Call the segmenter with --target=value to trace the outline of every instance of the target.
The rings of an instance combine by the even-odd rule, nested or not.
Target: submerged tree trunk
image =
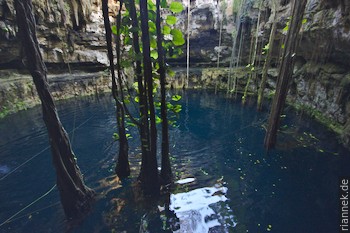
[[[269,122],[265,139],[264,143],[267,150],[275,146],[276,140],[277,132],[279,125],[280,120],[280,116],[284,107],[285,102],[288,91],[288,87],[292,77],[293,70],[295,58],[295,54],[298,43],[298,37],[300,29],[302,24],[302,20],[307,0],[295,0],[294,2],[291,21],[285,42],[285,49],[283,53],[281,64],[279,68],[279,72],[276,89],[276,93],[273,100],[270,114],[269,118]]]
[[[27,66],[32,76],[40,99],[42,104],[43,118],[46,125],[51,146],[53,164],[56,170],[57,180],[57,185],[60,195],[61,201],[65,214],[68,219],[80,217],[90,209],[93,200],[94,192],[84,184],[82,175],[76,163],[75,156],[72,150],[68,136],[59,119],[53,99],[49,91],[46,72],[46,68],[43,62],[35,32],[36,29],[34,17],[32,11],[32,4],[30,0],[16,0],[15,3],[16,14],[19,32],[26,58]]]
[[[164,53],[162,45],[163,40],[162,37],[161,28],[160,5],[160,0],[156,0],[156,9],[157,7],[156,15],[157,43],[158,55],[159,71],[160,77],[161,99],[161,109],[162,129],[162,133],[161,162],[161,178],[163,184],[167,184],[171,183],[172,179],[172,174],[169,156],[169,148],[168,121],[167,117],[166,94],[166,86],[165,88],[166,81],[164,57]]]
[[[274,17],[272,25],[268,44],[269,46],[267,53],[265,62],[263,68],[262,75],[262,79],[259,87],[257,105],[257,110],[260,111],[262,110],[262,105],[264,96],[264,92],[266,84],[267,78],[267,73],[270,66],[272,55],[274,41],[276,32],[277,24],[276,13],[277,5],[276,0],[274,0],[272,4],[273,4],[273,11]]]
[[[102,8],[104,20],[105,29],[106,33],[106,39],[108,52],[108,56],[110,64],[110,68],[112,79],[112,94],[114,99],[116,103],[117,110],[116,111],[117,124],[119,137],[119,151],[117,164],[115,170],[118,177],[123,178],[130,176],[130,169],[128,157],[128,150],[129,148],[127,139],[126,134],[124,122],[125,114],[123,105],[118,98],[118,94],[115,74],[114,63],[114,59],[112,47],[112,35],[109,18],[108,11],[108,0],[102,0]],[[118,76],[120,72],[118,69]],[[120,86],[121,92],[122,90]]]
[[[150,128],[150,132],[149,136],[150,142],[149,154],[147,160],[147,164],[144,168],[146,170],[142,179],[143,183],[142,185],[145,192],[145,194],[151,194],[155,195],[159,194],[159,185],[158,174],[157,157],[156,159],[157,151],[157,133],[155,115],[155,111],[153,95],[153,87],[152,66],[150,54],[150,42],[148,20],[148,11],[147,0],[140,0],[141,31],[142,33],[143,57],[143,72],[146,85],[146,93],[147,97],[148,105]]]

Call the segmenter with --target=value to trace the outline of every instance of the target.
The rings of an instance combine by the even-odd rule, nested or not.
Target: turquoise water
[[[262,146],[264,136],[267,112],[257,113],[253,105],[242,106],[236,101],[208,92],[193,92],[181,93],[182,112],[176,126],[170,130],[172,165],[176,180],[181,180],[171,191],[171,195],[164,195],[158,200],[142,200],[133,182],[138,174],[140,158],[137,135],[135,129],[129,129],[133,137],[130,141],[130,159],[132,167],[132,177],[120,183],[113,175],[117,143],[113,142],[112,136],[115,130],[114,104],[109,96],[97,98],[93,97],[78,98],[58,103],[60,117],[71,138],[73,147],[87,184],[99,193],[98,199],[91,213],[81,222],[72,224],[65,221],[55,184],[55,173],[52,165],[46,131],[42,121],[39,107],[24,111],[0,120],[0,232],[63,232],[69,229],[73,232],[138,232],[143,229],[153,232],[256,232],[330,233],[338,231],[338,176],[350,176],[350,153],[337,143],[336,137],[321,126],[306,117],[287,110],[284,118],[277,148],[267,153]]]

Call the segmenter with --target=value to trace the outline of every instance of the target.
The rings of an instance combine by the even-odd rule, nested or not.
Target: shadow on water
[[[108,96],[97,98],[79,98],[59,102],[58,107],[61,119],[72,140],[73,148],[78,158],[78,163],[85,177],[86,183],[100,193],[92,211],[81,223],[71,228],[64,218],[55,184],[55,174],[53,169],[46,131],[42,121],[39,107],[24,111],[0,120],[0,232],[64,232],[68,230],[72,232],[245,232],[310,232],[325,233],[338,231],[338,176],[349,176],[349,152],[339,145],[334,135],[312,120],[287,110],[283,119],[277,148],[267,153],[263,147],[267,112],[255,112],[255,105],[243,107],[237,101],[203,91],[182,92],[180,119],[176,121],[177,126],[170,129],[171,149],[171,160],[176,183],[169,193],[165,192],[158,200],[144,199],[140,194],[139,187],[135,183],[139,170],[141,158],[136,129],[131,128],[130,151],[131,177],[121,182],[114,174],[114,169],[118,144],[113,141],[112,134],[116,132],[113,100]]]

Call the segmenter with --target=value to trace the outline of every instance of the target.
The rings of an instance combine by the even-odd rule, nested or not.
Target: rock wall
[[[1,71],[0,75],[7,78],[0,78],[0,118],[10,113],[29,108],[41,103],[33,82],[32,77],[28,74],[19,73],[13,70],[8,70],[6,71]],[[48,80],[50,84],[50,90],[55,100],[71,98],[76,96],[93,95],[99,95],[111,90],[111,85],[108,73],[100,72],[96,73],[63,74],[57,75],[48,75]]]
[[[43,57],[47,64],[62,64],[66,63],[91,64],[97,66],[106,66],[108,62],[106,54],[103,22],[102,13],[100,7],[100,0],[33,0],[33,8],[37,25],[37,35]],[[16,35],[17,29],[15,18],[14,0],[0,0],[0,68],[17,68],[21,66],[22,57],[20,49],[19,41]]]
[[[308,0],[305,16],[305,22],[302,27],[299,47],[296,55],[297,61],[289,98],[295,104],[313,112],[334,123],[334,130],[339,132],[344,142],[350,145],[350,10],[350,0]],[[243,67],[233,71],[233,76],[237,77],[239,87],[244,87],[250,70],[244,68],[250,61],[252,44],[255,40],[256,28],[258,28],[258,51],[255,64],[257,70],[261,67],[265,59],[260,49],[267,44],[273,20],[272,0],[220,0],[191,0],[190,37],[190,57],[191,67],[206,67],[202,69],[192,69],[190,83],[191,88],[213,88],[226,89],[229,69],[213,69],[207,67],[216,67],[219,52],[220,54],[220,67],[228,67],[231,61]],[[106,54],[103,23],[101,12],[100,0],[33,0],[35,15],[37,22],[37,32],[42,53],[47,64],[68,64],[80,68],[87,65],[104,69],[108,63]],[[16,35],[15,13],[12,0],[0,0],[0,68],[18,68],[22,62],[20,47]],[[288,24],[292,0],[276,0],[278,4],[277,13],[277,34],[274,43],[272,66],[269,72],[269,79],[267,93],[271,93],[274,87],[285,33],[283,29]],[[21,97],[31,96],[34,91],[29,82],[24,85],[17,83],[18,78],[8,82],[7,78],[13,78],[12,73],[0,74],[0,109],[6,106],[5,101],[18,99],[10,103],[21,103]],[[187,0],[182,0],[185,10],[178,16],[177,25],[186,35],[187,27]],[[180,70],[175,77],[169,77],[169,86],[176,87],[183,87],[184,73]],[[181,67],[186,64],[186,55],[178,59],[167,61]],[[254,93],[257,89],[260,75],[251,84],[250,92]],[[116,0],[109,0],[112,17],[116,12],[112,10],[117,8]],[[241,51],[240,59],[231,56],[233,45],[237,52]],[[259,10],[261,18],[257,27]],[[221,31],[221,46],[219,46],[220,29]],[[101,82],[101,86],[106,86],[106,82]],[[57,83],[64,84],[63,79]]]

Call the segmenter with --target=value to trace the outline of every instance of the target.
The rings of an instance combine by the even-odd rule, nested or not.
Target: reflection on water
[[[142,199],[139,189],[134,185],[139,172],[141,159],[137,129],[129,128],[131,134],[129,155],[132,172],[131,178],[121,181],[114,175],[114,171],[118,146],[111,137],[116,131],[114,104],[110,97],[97,99],[85,98],[61,102],[58,107],[62,123],[70,134],[72,144],[87,185],[95,189],[99,195],[92,211],[73,231],[74,233],[99,232],[139,232],[141,227],[151,233],[174,232],[265,232],[269,229],[274,232],[289,233],[303,232],[314,233],[329,233],[338,231],[338,189],[337,184],[339,176],[350,176],[350,163],[349,152],[339,145],[334,135],[328,132],[317,123],[287,110],[282,122],[283,130],[278,139],[279,147],[267,154],[263,146],[265,131],[262,126],[266,121],[267,112],[256,112],[255,106],[242,106],[234,101],[223,96],[198,91],[180,93],[183,97],[178,103],[183,106],[176,127],[169,130],[172,168],[176,182],[174,190],[157,200]],[[0,120],[0,233],[5,232],[62,233],[67,228],[59,198],[58,189],[54,190],[30,207],[25,207],[47,192],[56,182],[55,172],[52,165],[46,130],[42,120],[40,108],[34,108]],[[16,217],[1,225],[7,219],[17,213]]]
[[[180,233],[189,232],[200,233],[215,232],[226,232],[236,226],[232,212],[229,206],[225,202],[227,199],[226,194],[229,189],[221,184],[217,184],[213,187],[208,187],[198,188],[187,192],[171,194],[170,199],[170,204],[169,209],[175,212],[180,224],[180,229],[174,232]],[[194,178],[188,178],[186,179],[177,181],[177,183],[182,184],[190,182],[194,180]]]

